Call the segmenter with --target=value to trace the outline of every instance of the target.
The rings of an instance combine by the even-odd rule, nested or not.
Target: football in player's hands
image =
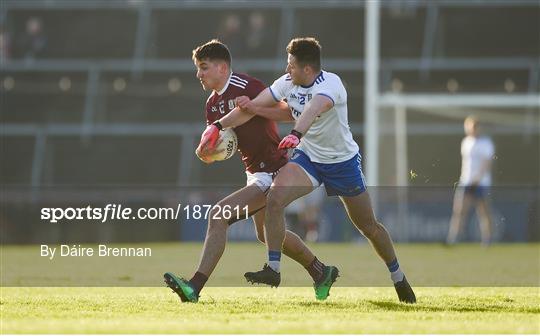
[[[195,152],[196,156],[202,161],[208,164],[213,162],[216,160],[211,159],[211,155],[215,154],[215,149],[211,150],[209,150],[207,146],[204,146],[200,143]]]
[[[238,146],[238,140],[236,134],[233,130],[229,128],[219,132],[218,134],[219,136],[215,143],[213,148],[208,147],[210,146],[205,146],[201,143],[197,149],[196,154],[203,162],[207,163],[211,163],[215,161],[220,161],[228,159],[234,155],[237,150]]]
[[[234,155],[238,148],[238,139],[236,134],[232,128],[228,128],[223,130],[219,132],[219,137],[214,148],[214,151],[210,158],[216,161],[220,161],[228,159]]]

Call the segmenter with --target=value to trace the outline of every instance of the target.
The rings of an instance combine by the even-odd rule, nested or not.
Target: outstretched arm
[[[329,98],[325,96],[321,95],[315,95],[311,101],[307,104],[304,110],[297,121],[296,121],[294,129],[300,133],[305,134],[309,129],[317,117],[326,112],[330,110],[334,106],[333,101]]]
[[[202,136],[199,146],[200,150],[196,153],[200,155],[203,148],[211,152],[215,148],[220,129],[240,126],[248,121],[256,115],[258,115],[274,121],[290,121],[294,120],[290,109],[286,103],[282,101],[277,102],[268,88],[258,94],[256,98],[251,101],[248,97],[243,96],[237,98],[237,106],[229,113],[217,121],[207,127]]]
[[[241,125],[252,119],[255,115],[246,110],[241,108],[237,106],[229,113],[217,121],[221,124],[223,128],[236,127]]]
[[[317,117],[333,108],[334,102],[330,98],[322,95],[315,95],[311,101],[306,106],[299,118],[296,122],[291,134],[287,135],[280,143],[279,148],[294,148],[298,146],[301,138],[309,129]]]
[[[234,127],[241,125],[248,121],[256,115],[275,121],[294,121],[290,109],[284,101],[276,102],[268,88],[260,93],[255,99],[251,100],[245,96],[239,97],[236,99],[238,106],[225,116],[219,120],[223,128]]]

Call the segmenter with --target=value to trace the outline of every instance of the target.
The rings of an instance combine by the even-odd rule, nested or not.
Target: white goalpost
[[[485,120],[498,124],[520,127],[538,133],[540,128],[538,117],[540,109],[540,97],[539,93],[517,94],[434,94],[428,93],[406,94],[396,92],[380,93],[379,84],[380,55],[379,51],[380,37],[380,0],[375,0],[366,1],[365,34],[366,46],[365,69],[365,131],[364,135],[366,159],[366,175],[368,186],[378,186],[389,182],[381,180],[380,171],[381,159],[379,153],[381,149],[380,137],[382,133],[393,132],[395,137],[395,168],[396,177],[395,186],[407,186],[408,165],[407,160],[408,149],[406,140],[408,135],[407,114],[410,109],[455,119],[463,119],[476,110],[488,108],[497,109],[522,109],[532,112],[525,118],[503,113],[495,114],[491,117],[487,114]],[[381,119],[385,113],[394,112],[392,129],[381,127]],[[426,130],[428,135],[430,130]]]
[[[407,190],[411,180],[413,162],[408,162],[424,154],[410,151],[408,144],[412,136],[426,137],[421,142],[427,147],[436,148],[436,141],[445,141],[445,147],[458,146],[463,134],[462,122],[469,114],[478,114],[482,120],[491,124],[496,132],[515,136],[517,134],[531,135],[534,142],[540,133],[540,96],[539,92],[517,93],[422,93],[380,92],[379,86],[380,58],[380,0],[365,1],[365,79],[364,96],[365,129],[364,136],[365,164],[365,173],[375,211],[387,205],[379,202],[387,195],[381,192],[382,187],[392,187],[396,208],[394,219],[389,225],[398,240],[407,241],[411,230],[417,230],[416,223],[411,223],[410,219],[414,214],[409,213],[409,194]],[[450,137],[436,139],[430,142],[439,135]],[[445,154],[460,156],[458,152]],[[433,186],[428,181],[425,186]]]

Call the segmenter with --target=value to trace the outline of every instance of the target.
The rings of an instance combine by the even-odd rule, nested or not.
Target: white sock
[[[271,269],[272,268],[275,272],[279,273],[280,271],[280,261],[269,261],[268,263]]]
[[[391,272],[391,278],[394,284],[395,283],[402,281],[404,277],[404,273],[402,272],[400,268],[398,268],[395,272]]]

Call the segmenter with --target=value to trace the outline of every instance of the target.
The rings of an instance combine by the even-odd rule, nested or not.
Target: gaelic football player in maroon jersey
[[[273,177],[287,162],[287,150],[278,149],[279,138],[275,121],[292,121],[290,110],[285,102],[275,107],[268,108],[267,114],[272,120],[257,115],[234,130],[238,138],[238,145],[246,171],[247,185],[218,202],[218,209],[226,206],[242,208],[247,205],[255,224],[258,239],[264,243],[264,229],[266,193],[272,182]],[[226,45],[217,40],[212,40],[193,50],[193,60],[197,69],[197,76],[204,90],[211,92],[206,104],[205,114],[208,126],[202,136],[201,143],[216,143],[218,133],[213,130],[222,128],[218,120],[235,108],[237,97],[246,96],[253,99],[266,88],[261,81],[248,75],[232,72],[230,53]],[[178,294],[182,302],[197,302],[202,288],[215,268],[225,249],[228,226],[244,218],[218,219],[225,216],[216,216],[211,212],[208,217],[208,228],[198,269],[189,281],[169,272],[164,274],[166,284]],[[305,267],[314,281],[317,299],[324,300],[328,296],[331,285],[339,274],[335,266],[327,266],[320,262],[299,237],[291,231],[286,231],[282,249],[285,254]],[[211,152],[205,147],[199,146],[196,151],[197,156],[206,163],[212,163]],[[318,287],[327,288],[322,295]],[[280,278],[277,278],[274,286],[278,287]]]

